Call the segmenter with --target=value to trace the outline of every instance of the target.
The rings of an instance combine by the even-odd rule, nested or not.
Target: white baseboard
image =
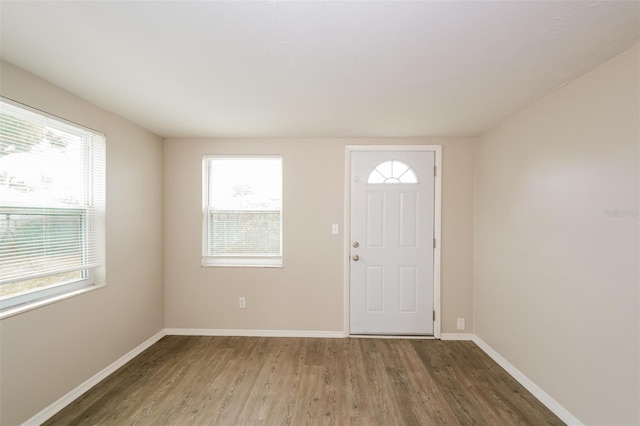
[[[40,425],[53,416],[87,391],[121,367],[158,341],[167,334],[162,330],[114,362],[50,405],[28,420],[22,425]]]
[[[455,340],[468,341],[472,341],[474,337],[474,335],[469,333],[442,333],[441,336],[441,340],[449,340],[453,341]]]
[[[167,335],[207,336],[230,336],[253,337],[303,337],[326,338],[342,338],[346,337],[344,331],[323,331],[301,330],[270,330],[248,329],[201,329],[179,328],[169,328],[164,330]]]
[[[564,422],[568,425],[584,425],[581,421],[572,414],[519,370],[481,339],[477,336],[473,335],[473,342],[478,346],[499,365],[504,369],[517,381],[529,391],[536,398]]]

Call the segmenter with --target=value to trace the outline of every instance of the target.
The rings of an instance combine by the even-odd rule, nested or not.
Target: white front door
[[[434,171],[435,153],[431,151],[352,151],[351,156],[350,323],[350,334],[434,335]]]

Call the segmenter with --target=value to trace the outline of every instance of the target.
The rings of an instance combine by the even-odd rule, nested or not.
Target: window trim
[[[107,287],[105,283],[99,284],[95,283],[79,289],[71,290],[44,298],[34,300],[22,304],[9,307],[0,310],[0,320],[52,304],[68,299],[76,297],[80,295]]]
[[[280,193],[282,202],[284,195],[284,160],[282,155],[264,154],[258,154],[254,155],[248,154],[229,155],[207,154],[202,157],[202,252],[201,267],[232,267],[236,268],[240,267],[257,268],[283,268],[283,254],[284,250],[283,245],[283,228],[284,206],[281,202],[280,213],[280,255],[276,256],[266,256],[262,255],[250,256],[239,256],[209,255],[210,242],[209,238],[210,226],[210,213],[213,209],[209,205],[210,190],[209,186],[210,180],[212,162],[209,160],[217,158],[259,159],[272,158],[280,160],[280,168],[281,184]]]
[[[72,268],[82,272],[82,278],[56,283],[36,290],[0,297],[0,319],[5,318],[105,287],[105,245],[106,177],[106,138],[104,134],[95,130],[2,96],[0,96],[0,103],[23,110],[30,114],[35,114],[44,122],[55,122],[53,128],[59,127],[64,131],[82,137],[82,149],[97,149],[97,153],[92,151],[88,166],[88,176],[94,201],[89,206],[71,207],[34,206],[38,209],[47,211],[64,210],[79,210],[84,218],[89,210],[94,217],[90,220],[82,220],[83,231],[81,244],[84,248],[90,239],[95,238],[94,244],[98,254],[97,263],[89,263],[80,268]],[[31,279],[43,276],[52,276],[66,271],[58,271],[50,274],[34,274],[23,279]],[[31,208],[16,203],[13,207],[5,206],[19,210]],[[88,154],[82,158],[89,158]],[[96,179],[96,172],[100,173]],[[99,170],[93,170],[97,166]]]

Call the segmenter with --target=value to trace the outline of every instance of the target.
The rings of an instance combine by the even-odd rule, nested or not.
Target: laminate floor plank
[[[389,425],[406,424],[401,405],[398,402],[398,393],[394,386],[394,378],[385,364],[384,347],[390,343],[383,339],[364,339],[362,347],[366,354],[365,361],[365,367],[370,377],[374,399],[374,417],[379,420],[381,425]]]
[[[408,341],[403,345],[397,345],[399,368],[404,368],[406,371],[406,376],[409,392],[413,397],[411,406],[418,419],[424,423],[424,418],[428,424],[434,424],[438,425],[447,424],[456,424],[457,420],[442,391],[426,367],[416,355],[415,351]]]
[[[270,407],[277,404],[278,390],[287,388],[287,383],[293,379],[289,369],[292,363],[295,362],[294,351],[287,345],[287,339],[275,338],[266,341],[263,347],[266,351],[263,365],[257,376],[256,381],[245,402],[245,407],[240,413],[238,420],[238,424],[265,424]],[[279,380],[284,378],[284,382]]]
[[[344,339],[166,336],[84,394],[47,421],[46,425],[292,425],[558,425],[563,423],[473,343],[454,341],[359,338]]]
[[[303,367],[304,369],[303,360],[306,354],[305,348],[300,343],[297,339],[285,339],[286,343],[283,348],[284,354],[282,361],[283,365],[282,374],[276,375],[272,394],[273,396],[272,403],[267,407],[266,420],[265,424],[272,425],[293,425],[293,418],[301,384]]]
[[[464,350],[464,348],[455,348],[459,342],[432,342],[435,344],[427,346],[416,344],[418,342],[412,342],[414,348],[431,374],[436,384],[443,394],[447,403],[452,410],[458,424],[473,425],[501,424],[492,415],[492,411],[478,401],[478,397],[469,387],[469,383],[464,372],[474,367],[467,367],[466,363],[453,357],[450,353],[455,353],[459,350]]]

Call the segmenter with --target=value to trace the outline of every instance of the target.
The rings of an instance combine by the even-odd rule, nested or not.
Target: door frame
[[[343,320],[345,337],[350,336],[350,271],[351,217],[351,153],[355,151],[432,151],[435,155],[435,163],[436,171],[434,181],[434,234],[435,242],[433,272],[434,310],[435,314],[434,323],[434,336],[417,336],[417,338],[433,338],[440,339],[441,333],[441,238],[442,158],[442,145],[345,145],[345,179],[343,233],[344,238],[343,253],[343,298],[344,316]],[[411,338],[411,336],[388,336],[400,338]]]

